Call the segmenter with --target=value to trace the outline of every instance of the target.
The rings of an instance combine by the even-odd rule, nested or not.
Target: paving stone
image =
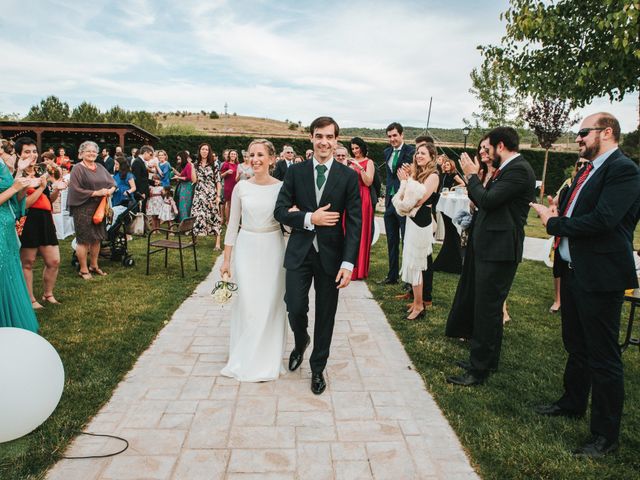
[[[184,450],[181,454],[176,468],[171,480],[205,480],[220,479],[224,478],[230,454],[227,450]]]
[[[236,410],[233,422],[234,425],[251,426],[264,426],[275,425],[276,416],[277,396],[261,397],[251,396],[249,397],[240,397],[236,406]]]
[[[234,473],[251,473],[274,472],[295,472],[296,466],[296,449],[232,449],[228,471]]]
[[[277,426],[267,427],[254,427],[232,426],[230,433],[229,443],[229,447],[234,448],[293,448],[295,445],[295,431],[294,427]]]
[[[156,479],[160,480],[169,479],[177,457],[171,456],[115,456],[100,478],[112,480],[149,479]]]
[[[336,476],[336,480],[371,480],[373,479],[368,461],[339,461],[334,463]]]
[[[334,479],[330,444],[319,443],[298,443],[297,448],[297,471],[299,478],[307,478],[317,480],[330,480]]]
[[[408,480],[418,478],[416,470],[412,461],[412,457],[405,446],[404,442],[394,442],[392,443],[381,442],[377,443],[367,443],[366,449],[367,449],[369,461],[373,475],[376,480],[395,480],[399,478]]]

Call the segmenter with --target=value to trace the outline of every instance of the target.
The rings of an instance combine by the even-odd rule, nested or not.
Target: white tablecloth
[[[436,211],[440,212],[445,215],[453,219],[460,210],[470,211],[470,203],[467,195],[455,194],[448,192],[446,195],[441,194],[440,198],[436,206]],[[462,232],[462,228],[458,225],[454,224],[459,234]]]
[[[60,213],[52,214],[56,231],[57,239],[63,239],[75,233],[74,225],[72,217],[70,217],[67,207],[67,201],[68,189],[60,190],[60,197],[61,201],[60,205],[61,209]]]

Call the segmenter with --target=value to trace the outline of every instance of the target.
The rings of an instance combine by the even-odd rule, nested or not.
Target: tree
[[[0,112],[0,120],[5,121],[16,121],[20,120],[20,115],[17,113],[8,113]]]
[[[549,150],[557,139],[571,126],[578,122],[578,118],[570,118],[571,110],[571,103],[567,101],[558,99],[545,99],[543,100],[534,100],[530,107],[524,113],[524,119],[535,134],[541,147],[545,149],[545,153],[540,194],[541,202],[544,196],[545,184]]]
[[[159,127],[158,122],[154,115],[148,112],[144,111],[134,111],[128,112],[131,116],[130,117],[130,122],[151,133],[156,133],[159,131]]]
[[[104,115],[100,112],[99,108],[89,102],[83,101],[81,104],[74,108],[71,114],[71,120],[78,122],[104,122]]]
[[[104,121],[112,123],[131,123],[131,116],[129,112],[120,107],[121,106],[116,105],[109,110],[104,114]]]
[[[485,58],[485,64],[491,65],[497,61],[514,86],[520,93],[542,98],[570,98],[573,107],[581,107],[595,98],[606,95],[613,101],[621,101],[626,94],[637,90],[640,95],[640,41],[638,33],[640,14],[638,2],[633,0],[558,0],[554,2],[539,0],[510,0],[511,7],[500,17],[507,21],[506,32],[499,46],[479,46]]]
[[[505,73],[495,65],[490,65],[485,62],[479,69],[474,68],[470,75],[473,85],[469,92],[476,96],[480,104],[480,113],[472,113],[477,124],[482,123],[491,128],[499,126],[510,126],[519,127],[523,125],[517,114],[523,103],[514,92]]]
[[[637,162],[640,161],[640,127],[633,132],[624,135],[623,140],[621,144],[621,148],[627,156],[633,159]]]
[[[62,101],[57,97],[52,95],[42,100],[39,105],[33,105],[24,119],[30,121],[69,121],[70,112],[68,103]]]
[[[211,119],[218,119],[220,118],[218,113],[214,110],[210,112],[209,117]]]

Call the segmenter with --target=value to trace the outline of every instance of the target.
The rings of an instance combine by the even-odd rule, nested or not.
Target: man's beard
[[[591,161],[595,159],[600,149],[600,138],[598,137],[597,136],[593,144],[589,147],[588,148],[585,144],[585,149],[581,156],[582,157],[586,159]]]
[[[501,159],[500,155],[496,152],[494,153],[494,157],[492,160],[492,167],[496,169],[497,169],[500,167]]]

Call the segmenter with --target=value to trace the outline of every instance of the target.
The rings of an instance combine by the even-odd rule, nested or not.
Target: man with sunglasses
[[[597,113],[585,118],[576,138],[580,156],[591,161],[577,175],[569,190],[559,205],[550,200],[550,207],[532,203],[549,235],[556,235],[556,253],[561,259],[561,310],[563,343],[568,354],[564,375],[564,392],[561,398],[553,403],[536,407],[536,413],[549,416],[582,417],[586,412],[590,390],[592,395],[590,428],[591,438],[573,453],[585,457],[599,457],[617,450],[624,397],[623,367],[618,342],[621,311],[625,289],[638,287],[633,256],[633,235],[640,211],[640,171],[637,165],[622,153],[618,146],[620,135],[620,123],[610,113]]]

